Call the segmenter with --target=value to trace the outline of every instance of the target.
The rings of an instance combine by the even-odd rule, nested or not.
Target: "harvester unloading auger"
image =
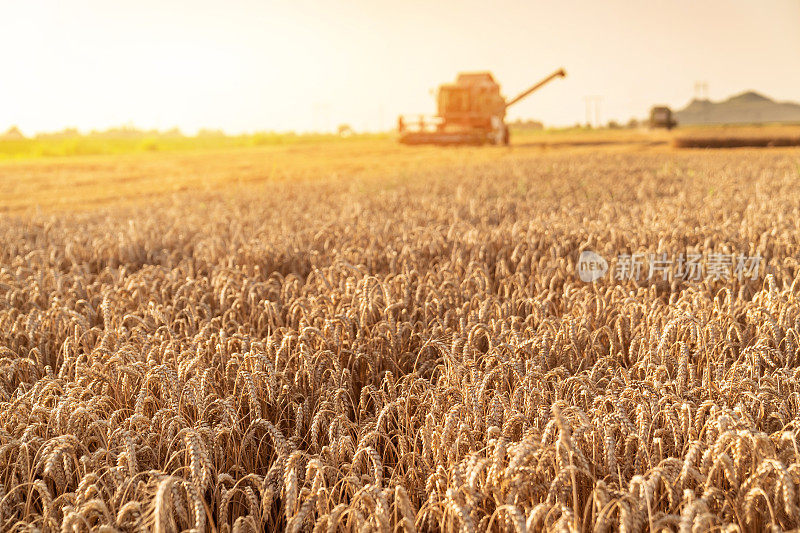
[[[411,116],[399,116],[398,121],[399,142],[406,144],[509,144],[509,130],[504,121],[507,109],[554,79],[566,75],[564,70],[560,69],[507,102],[500,92],[500,87],[490,72],[460,73],[454,84],[444,84],[439,87],[437,98],[437,116],[427,117],[423,115]]]

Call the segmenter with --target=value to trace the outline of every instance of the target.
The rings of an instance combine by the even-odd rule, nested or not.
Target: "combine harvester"
[[[404,144],[471,145],[494,144],[506,146],[509,142],[509,130],[504,121],[507,109],[554,79],[566,75],[564,70],[560,69],[507,102],[500,92],[500,87],[490,72],[460,73],[454,84],[443,84],[438,88],[437,103],[438,111],[436,116],[432,117],[421,115],[409,117],[401,115],[398,119],[399,141]]]

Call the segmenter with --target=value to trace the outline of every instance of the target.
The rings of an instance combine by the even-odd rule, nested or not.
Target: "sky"
[[[538,119],[551,126],[564,126],[586,121],[586,97],[600,97],[599,121],[644,118],[654,103],[681,107],[693,99],[696,81],[706,81],[712,101],[751,89],[776,99],[800,101],[800,0],[604,0],[527,1],[419,0],[280,1],[262,0],[86,0],[0,0],[0,131],[16,124],[26,134],[75,127],[83,131],[125,125],[166,130],[177,126],[189,134],[205,127],[229,132],[329,130],[344,122],[359,130],[392,129],[399,113],[434,113],[433,91],[441,83],[452,81],[460,70],[491,70],[509,98],[561,67],[566,69],[568,78],[556,80],[509,110],[509,119]]]

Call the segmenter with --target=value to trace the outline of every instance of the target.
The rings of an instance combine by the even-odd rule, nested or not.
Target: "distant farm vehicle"
[[[665,128],[670,130],[677,125],[677,121],[674,119],[672,111],[668,106],[655,106],[651,108],[649,123],[650,128]]]
[[[350,125],[346,124],[340,124],[337,129],[337,135],[341,137],[349,137],[353,136],[355,132]]]
[[[397,124],[400,142],[404,144],[466,144],[477,145],[488,144],[507,145],[509,141],[509,129],[505,122],[506,110],[512,105],[518,102],[554,79],[566,75],[564,70],[560,69],[507,102],[500,92],[500,86],[489,72],[460,73],[454,84],[444,84],[439,87],[437,98],[437,114],[431,118],[423,115],[413,116],[400,116]]]

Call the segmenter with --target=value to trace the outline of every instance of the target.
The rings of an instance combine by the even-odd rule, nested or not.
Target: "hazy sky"
[[[712,100],[752,88],[780,100],[800,100],[800,0],[755,1],[751,0],[464,1],[370,0],[333,1],[163,0],[110,1],[0,0],[0,131],[15,123],[27,134],[72,126],[85,130],[131,123],[139,127],[164,129],[177,126],[190,133],[202,127],[221,128],[229,132],[327,128],[346,122],[358,129],[392,128],[399,112],[434,112],[431,89],[454,78],[459,70],[492,70],[509,98],[562,65],[569,73],[513,108],[509,118],[537,118],[551,125],[567,125],[586,120],[586,95],[603,96],[601,120],[643,117],[654,103],[682,106],[693,97],[695,81],[707,81]]]

